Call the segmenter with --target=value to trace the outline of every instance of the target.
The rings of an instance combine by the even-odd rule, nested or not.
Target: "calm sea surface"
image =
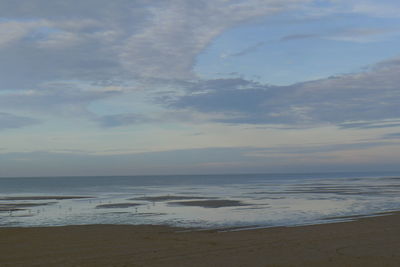
[[[163,224],[177,226],[203,228],[288,226],[320,223],[347,220],[360,216],[367,216],[373,214],[400,210],[400,173],[337,173],[335,174],[252,174],[230,175],[187,175],[165,176],[99,177],[0,178],[0,226],[42,226],[88,224]]]

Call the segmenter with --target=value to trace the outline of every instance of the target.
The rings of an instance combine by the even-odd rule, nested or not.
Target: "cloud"
[[[370,129],[385,128],[400,127],[400,120],[385,120],[381,121],[369,121],[355,122],[351,122],[340,124],[340,128],[345,129],[350,129],[354,128],[359,129]]]
[[[138,34],[134,35],[127,40],[127,44],[123,49],[121,55],[122,61],[125,66],[141,76],[146,77],[166,79],[190,79],[194,77],[192,70],[197,55],[208,46],[210,42],[225,30],[247,20],[289,9],[297,4],[307,1],[257,1],[259,0],[229,2],[229,1],[219,0],[215,1],[199,1],[195,2],[179,1],[168,1],[151,10],[155,23],[151,24]]]
[[[388,133],[390,134],[386,134],[382,136],[382,139],[399,139],[400,137],[400,133]]]
[[[351,10],[352,12],[357,13],[364,14],[375,17],[381,17],[385,18],[392,17],[396,17],[396,18],[400,17],[400,6],[397,1],[384,1],[380,2],[372,1],[364,1],[356,0],[358,1],[354,1],[353,0],[354,4]]]
[[[305,4],[315,2],[310,0],[240,0],[236,1],[216,0],[185,1],[179,0],[164,1],[124,0],[109,1],[101,0],[72,0],[67,2],[40,0],[20,0],[16,6],[15,1],[3,0],[0,4],[0,69],[1,89],[19,89],[30,90],[40,87],[43,83],[75,80],[93,83],[97,82],[120,83],[146,79],[194,79],[195,75],[192,70],[198,56],[215,38],[228,29],[258,18],[297,8],[304,8]],[[372,3],[353,2],[349,4],[355,12],[366,12],[370,10],[382,10],[383,4],[379,4],[377,8],[370,8]],[[348,40],[359,34],[370,35],[376,32],[361,30],[346,35],[334,37]],[[301,34],[284,37],[282,39],[311,38],[310,34]],[[264,44],[261,43],[238,53],[238,55],[248,53]],[[336,6],[348,6],[339,1],[335,1],[328,7],[334,10]]]
[[[321,36],[320,34],[294,34],[292,35],[288,35],[284,36],[279,40],[282,41],[288,41],[297,40],[308,39],[317,38]]]
[[[361,150],[368,149],[376,147],[380,147],[398,145],[400,144],[396,142],[391,142],[377,141],[375,142],[363,142],[343,144],[323,144],[309,145],[287,146],[276,147],[272,148],[256,149],[246,154],[247,156],[264,157],[269,157],[275,154],[286,154],[298,156],[300,154],[314,154],[334,152],[338,152],[354,150]]]
[[[0,21],[0,48],[5,47],[11,45],[15,42],[19,41],[26,36],[31,32],[39,28],[48,26],[48,24],[45,20],[29,21],[9,21]]]
[[[181,96],[172,94],[163,99],[164,105],[180,112],[185,109],[211,114],[217,122],[232,123],[275,124],[296,125],[330,123],[336,124],[356,120],[372,120],[390,117],[389,112],[397,118],[397,110],[389,111],[389,106],[397,97],[390,98],[388,94],[394,94],[396,90],[384,86],[396,78],[393,70],[398,63],[385,63],[376,70],[364,74],[345,76],[285,87],[271,86],[241,79],[225,79],[195,82],[197,78],[193,70],[196,58],[215,38],[228,29],[258,18],[301,7],[313,0],[240,0],[236,1],[216,0],[183,1],[179,0],[164,1],[124,0],[107,1],[103,0],[68,1],[26,0],[17,1],[3,0],[0,4],[0,88],[3,92],[0,99],[1,109],[11,113],[16,109],[67,114],[86,114],[89,103],[117,95],[117,92],[104,92],[103,87],[111,85],[135,85],[149,91],[158,86],[154,80],[164,85],[170,82],[193,92]],[[145,120],[140,115],[127,113],[97,117],[87,113],[104,127],[130,124]],[[356,103],[356,98],[364,92],[378,95],[377,89],[367,89],[372,83],[377,87],[379,77],[383,88],[377,97],[386,102],[374,105],[365,98]],[[285,41],[304,38],[312,38],[313,34],[285,36]],[[261,47],[265,43],[261,42],[236,54],[243,55]],[[360,30],[349,34],[369,35],[378,34],[374,31]],[[371,105],[369,116],[365,108],[365,104]],[[357,88],[352,88],[351,83],[358,83]],[[366,87],[362,88],[361,81],[365,81]],[[320,103],[329,99],[332,103]],[[382,114],[382,110],[386,110],[387,114]],[[383,71],[384,67],[392,70]]]
[[[243,56],[252,53],[256,51],[260,48],[266,45],[266,42],[259,42],[246,48],[238,52],[234,53],[226,53],[221,55],[220,57],[223,58],[232,57]]]
[[[89,82],[109,81],[116,82],[127,82],[140,79],[185,79],[194,77],[192,69],[198,54],[208,46],[211,41],[224,31],[239,24],[255,18],[294,8],[310,0],[258,0],[236,1],[214,0],[185,1],[179,0],[164,1],[160,0],[149,1],[137,0],[133,1],[123,0],[110,1],[100,0],[88,0],[84,1],[72,0],[67,2],[40,0],[20,0],[17,6],[14,1],[5,0],[0,3],[0,55],[0,78],[2,82],[0,89],[34,89],[46,82],[56,82],[70,80]]]
[[[99,32],[86,33],[84,29],[79,29],[72,31],[62,28],[67,24],[72,23],[72,21],[55,22],[47,22],[47,27],[38,27],[34,28],[24,22],[18,22],[16,19],[13,23],[17,23],[33,29],[30,31],[26,30],[26,34],[13,41],[12,45],[0,46],[0,77],[2,81],[0,86],[0,90],[31,90],[38,89],[46,83],[50,82],[79,81],[92,83],[95,81],[106,81],[121,80],[125,72],[119,65],[119,63],[115,60],[112,42],[108,48],[105,38]],[[35,23],[30,23],[37,25],[39,21]],[[78,23],[81,21],[74,21]]]
[[[386,28],[350,28],[348,29],[344,29],[321,36],[322,38],[332,40],[338,41],[357,42],[363,43],[366,42],[372,42],[377,41],[388,35],[399,34],[399,28],[394,28],[390,29]]]
[[[213,114],[224,115],[224,118],[216,117],[215,122],[239,124],[276,124],[303,127],[310,127],[327,124],[339,125],[343,127],[360,126],[368,126],[360,123],[396,119],[400,119],[400,110],[397,105],[400,101],[400,75],[400,60],[395,59],[382,62],[372,67],[369,71],[345,75],[285,86],[272,86],[242,79],[218,79],[206,81],[200,81],[187,87],[188,94],[166,98],[164,104],[171,108]]]
[[[321,39],[338,41],[351,42],[364,43],[371,42],[375,42],[394,35],[399,35],[400,29],[398,28],[373,28],[350,28],[338,29],[323,33],[310,33],[294,34],[286,35],[282,37],[277,40],[269,42],[259,42],[245,48],[240,51],[233,53],[224,53],[219,57],[224,58],[242,56],[255,52],[264,46],[270,43],[294,41],[306,40],[311,39]]]
[[[119,152],[99,154],[82,151],[66,150],[57,152],[45,151],[38,151],[22,153],[0,153],[0,176],[41,176],[101,175],[164,174],[211,173],[223,173],[246,172],[250,173],[263,172],[306,172],[347,170],[358,171],[371,171],[384,170],[388,167],[398,170],[398,158],[394,157],[379,159],[375,162],[366,162],[356,157],[349,161],[349,156],[353,150],[399,145],[399,143],[391,142],[377,142],[375,143],[323,144],[297,146],[256,148],[252,147],[214,147],[161,151],[133,153],[126,152],[120,154]],[[21,168],[21,161],[25,162]]]
[[[138,114],[126,113],[124,114],[120,114],[101,116],[95,120],[103,127],[108,128],[110,128],[138,124],[148,122],[152,121],[151,120],[142,115]]]
[[[3,110],[6,109],[12,110],[16,108],[20,110],[50,114],[55,115],[80,115],[88,113],[86,109],[88,104],[94,101],[122,94],[120,90],[90,89],[91,88],[84,89],[73,83],[69,83],[50,83],[45,85],[39,90],[23,90],[2,92],[0,99],[0,105]]]
[[[8,112],[26,111],[60,115],[83,115],[97,122],[104,127],[115,127],[119,125],[127,125],[144,120],[134,114],[112,114],[102,117],[88,112],[87,107],[92,102],[114,96],[118,92],[106,92],[102,89],[107,86],[136,87],[145,90],[153,90],[161,85],[164,86],[172,81],[183,83],[196,77],[192,70],[198,56],[215,38],[226,30],[259,17],[296,8],[310,0],[241,0],[237,1],[211,0],[188,1],[176,0],[167,1],[121,0],[110,1],[102,0],[69,1],[21,0],[16,6],[15,1],[5,0],[0,2],[0,110]]]
[[[15,128],[20,128],[40,123],[40,121],[32,118],[21,116],[14,115],[9,113],[0,112],[0,130],[10,129]]]
[[[397,1],[393,0],[383,0],[379,1],[363,0],[333,0],[329,1],[323,1],[311,2],[311,5],[306,5],[303,9],[305,14],[305,18],[310,19],[333,16],[340,14],[361,15],[370,17],[375,18],[398,18],[400,13],[400,6]]]
[[[386,28],[346,28],[344,29],[338,29],[333,31],[322,33],[311,33],[299,34],[287,35],[280,38],[280,41],[286,42],[287,41],[292,41],[312,39],[321,39],[338,41],[351,42],[363,43],[372,42],[378,41],[385,37],[399,34],[399,28],[394,28],[390,29]]]

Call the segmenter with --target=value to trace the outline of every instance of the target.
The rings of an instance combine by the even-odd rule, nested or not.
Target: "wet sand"
[[[186,201],[182,201],[168,202],[169,205],[191,206],[194,206],[206,208],[210,208],[231,207],[246,206],[249,204],[245,204],[240,201],[234,200],[226,200],[222,199],[220,200],[204,200]]]
[[[181,200],[200,199],[210,199],[210,197],[192,196],[183,196],[171,195],[168,195],[164,196],[156,196],[144,197],[132,198],[128,200],[142,200],[154,202],[159,202],[175,200]]]
[[[0,200],[4,201],[4,200],[8,201],[23,200],[59,200],[78,199],[83,199],[92,198],[94,197],[86,196],[12,196],[10,197],[0,197]]]
[[[0,212],[9,212],[14,211],[27,210],[24,208],[36,207],[41,206],[45,206],[54,204],[57,202],[49,202],[45,203],[0,203]]]
[[[136,203],[114,203],[112,204],[107,204],[97,205],[96,208],[126,208],[135,207],[143,205],[144,204]]]
[[[0,228],[0,266],[208,266],[371,266],[400,266],[400,213],[395,214],[361,219],[356,221],[296,227],[281,227],[262,229],[224,232],[212,231],[188,231],[183,229],[160,226],[133,226],[99,225],[31,228]]]

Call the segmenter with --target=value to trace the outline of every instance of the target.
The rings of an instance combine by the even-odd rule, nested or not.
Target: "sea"
[[[352,220],[370,216],[378,216],[400,210],[400,173],[387,172],[375,173],[363,173],[258,174],[203,175],[135,176],[68,177],[0,178],[0,227],[18,227],[107,224],[142,225],[140,224],[164,225],[197,229],[243,229],[264,227],[308,225]]]

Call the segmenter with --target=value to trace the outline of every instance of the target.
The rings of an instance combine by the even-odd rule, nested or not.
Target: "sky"
[[[0,177],[47,176],[176,174],[377,171],[400,171],[400,2],[396,0],[186,0],[68,0],[0,0]]]

